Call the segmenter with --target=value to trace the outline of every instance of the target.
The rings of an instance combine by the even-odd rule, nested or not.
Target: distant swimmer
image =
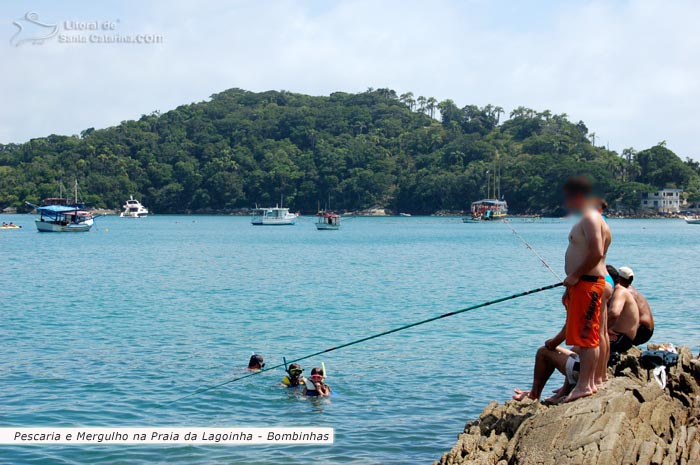
[[[639,325],[636,336],[633,342],[635,346],[641,345],[647,343],[653,335],[654,331],[654,321],[649,302],[632,284],[634,277],[634,273],[632,269],[628,267],[622,267],[618,270],[620,285],[628,290],[634,298],[637,304],[639,312]]]
[[[265,365],[264,360],[262,355],[257,354],[253,354],[250,359],[249,362],[248,366],[248,370],[255,371],[263,369]]]
[[[298,387],[306,383],[306,380],[303,376],[302,378],[303,368],[297,363],[290,364],[282,381],[284,385],[290,388]]]
[[[615,282],[615,286],[611,300],[608,309],[608,317],[609,325],[608,332],[610,336],[610,349],[611,353],[624,353],[633,346],[639,324],[639,311],[638,306],[631,292],[620,284],[620,279],[618,271],[613,266],[607,266],[608,272]]]
[[[600,349],[600,315],[606,288],[605,283],[605,257],[611,236],[607,225],[599,211],[589,200],[592,189],[590,182],[584,177],[571,177],[563,184],[567,207],[570,211],[580,214],[581,218],[573,227],[569,234],[569,243],[565,256],[565,269],[567,276],[563,282],[567,288],[563,299],[567,312],[565,331],[566,344],[580,348],[580,379],[565,401],[571,401],[594,394],[597,390],[596,379]]]
[[[323,368],[313,368],[309,377],[305,383],[304,394],[308,396],[322,397],[329,396],[331,392],[330,386],[328,386],[324,381],[325,377]]]

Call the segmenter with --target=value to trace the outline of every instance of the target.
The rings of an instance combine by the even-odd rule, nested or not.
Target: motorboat
[[[134,199],[131,195],[130,199],[126,201],[125,205],[123,206],[124,210],[120,215],[121,218],[143,218],[147,217],[149,213],[147,208],[144,207],[139,201]]]
[[[251,221],[252,225],[294,225],[298,216],[297,214],[291,213],[289,212],[289,208],[283,207],[275,207],[273,208],[258,208],[254,211],[254,215]]]

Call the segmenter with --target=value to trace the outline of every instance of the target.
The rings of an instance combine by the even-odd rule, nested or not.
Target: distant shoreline
[[[160,214],[152,213],[148,216],[229,216],[248,217],[253,216],[253,212],[219,212],[193,212],[162,213]],[[643,214],[633,215],[611,214],[606,217],[610,219],[648,219],[653,220],[674,219],[683,220],[686,216],[681,214],[663,215]],[[340,214],[345,218],[405,218],[405,215],[393,214],[378,214],[356,213],[349,212]],[[466,215],[466,213],[446,212],[438,212],[430,214],[418,214],[412,215],[409,217],[460,218]],[[555,216],[524,214],[510,214],[507,218],[536,220],[541,219],[558,219],[567,218],[564,216]],[[88,209],[91,213],[101,216],[119,216],[121,210],[95,209]],[[37,213],[29,212],[19,213],[21,212],[9,213],[0,212],[0,216],[29,215],[34,215]],[[316,213],[304,214],[299,213],[300,217],[314,217]]]

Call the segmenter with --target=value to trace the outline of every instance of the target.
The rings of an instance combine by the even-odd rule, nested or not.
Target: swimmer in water
[[[306,380],[303,376],[302,378],[303,368],[297,363],[290,364],[282,381],[282,382],[286,387],[293,388],[306,384]]]
[[[306,381],[304,389],[304,394],[308,396],[312,396],[321,397],[329,396],[331,392],[330,386],[324,383],[325,376],[324,376],[322,368],[313,368],[310,376]]]
[[[248,370],[253,371],[258,371],[264,368],[265,365],[264,360],[262,355],[257,354],[253,354],[250,359],[249,362],[248,366]]]

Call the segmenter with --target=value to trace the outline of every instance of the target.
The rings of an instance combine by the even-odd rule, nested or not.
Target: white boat
[[[322,211],[317,214],[318,218],[316,222],[316,226],[317,230],[339,230],[341,222],[341,216],[335,213]]]
[[[508,211],[507,201],[494,199],[484,199],[471,203],[471,215],[469,216],[463,217],[463,222],[468,223],[484,221],[500,220],[506,218]]]
[[[409,213],[399,213],[399,216],[402,217],[410,217],[413,216]]]
[[[39,232],[88,232],[94,224],[94,217],[90,212],[84,211],[74,206],[50,205],[48,206],[35,207],[40,214],[40,218],[35,221],[36,226]]]
[[[254,211],[254,215],[251,221],[252,225],[294,225],[298,216],[297,214],[291,213],[289,212],[289,208],[283,207],[275,207],[273,208],[259,208]]]
[[[684,217],[685,220],[687,224],[700,224],[700,217]]]
[[[125,205],[123,206],[124,210],[120,215],[120,217],[125,218],[143,218],[148,216],[148,209],[143,206],[139,201],[134,199],[131,195],[130,199],[126,201]]]

